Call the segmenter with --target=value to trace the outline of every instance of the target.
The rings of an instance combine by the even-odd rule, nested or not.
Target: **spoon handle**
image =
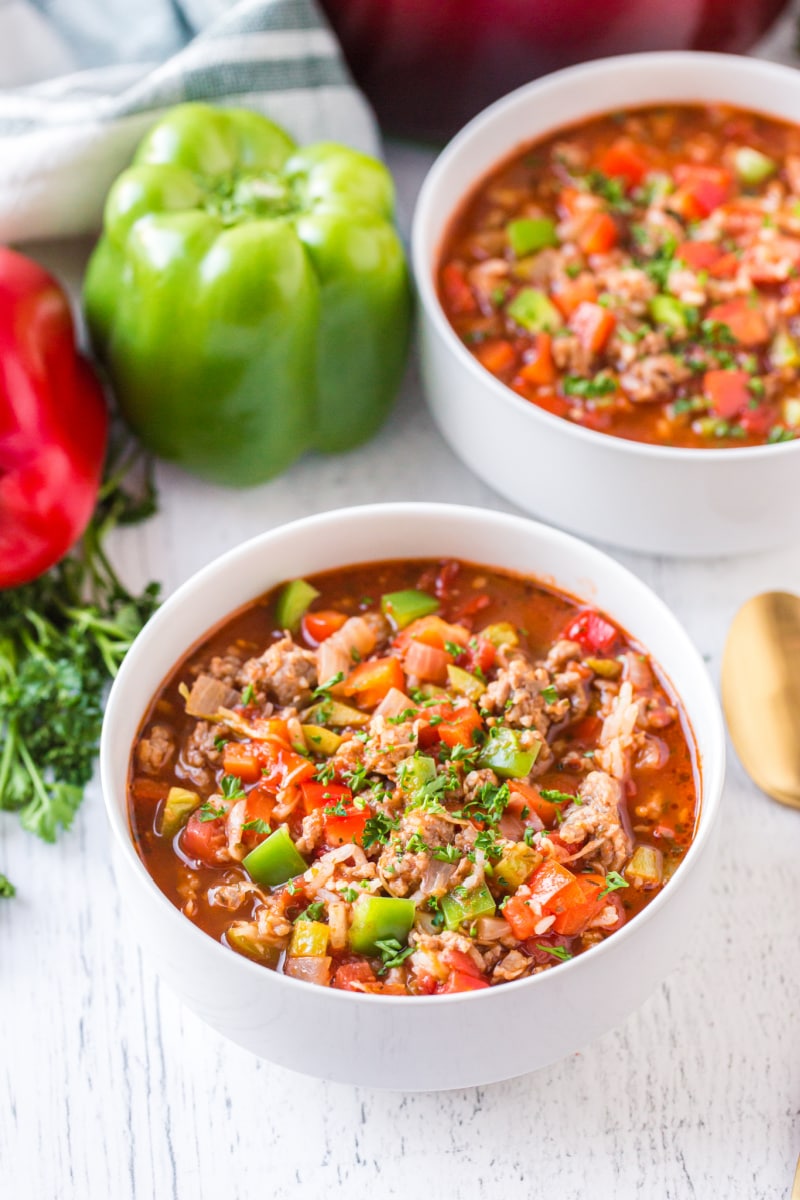
[[[790,1200],[800,1200],[800,1157],[798,1161],[791,1193]]]

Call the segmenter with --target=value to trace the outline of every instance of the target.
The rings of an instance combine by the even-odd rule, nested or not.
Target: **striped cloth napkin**
[[[0,84],[17,84],[0,91],[0,242],[90,233],[99,227],[104,197],[114,177],[127,164],[139,139],[163,109],[189,99],[259,109],[288,129],[300,143],[332,138],[375,155],[380,147],[372,114],[347,73],[336,41],[312,0],[135,0],[0,0]]]

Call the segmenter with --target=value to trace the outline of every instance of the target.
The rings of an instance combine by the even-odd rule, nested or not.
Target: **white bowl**
[[[127,655],[109,697],[101,744],[102,785],[113,836],[116,877],[132,927],[160,974],[194,1012],[233,1041],[285,1067],[340,1082],[401,1090],[435,1090],[490,1083],[541,1067],[575,1051],[617,1023],[642,1002],[676,962],[701,917],[724,773],[724,740],[720,710],[704,664],[674,616],[645,585],[609,557],[567,535],[520,517],[482,510],[435,504],[391,504],[348,509],[312,517],[261,535],[222,556],[183,585],[152,618]],[[142,716],[155,692],[186,650],[231,612],[286,579],[349,564],[397,558],[451,556],[540,577],[601,607],[650,650],[683,700],[702,762],[702,804],[697,835],[675,876],[646,909],[601,945],[542,975],[471,994],[413,998],[363,995],[309,985],[258,966],[202,933],[168,901],[147,872],[132,843],[127,812],[126,785],[130,751]]]
[[[548,413],[518,396],[481,366],[453,331],[436,294],[435,272],[443,239],[457,206],[494,166],[524,145],[582,119],[623,108],[671,101],[690,102],[721,101],[800,123],[800,75],[794,69],[737,56],[680,52],[621,56],[566,69],[517,90],[481,113],[447,146],[431,168],[418,199],[413,225],[413,269],[421,303],[419,315],[423,376],[432,413],[446,441],[475,473],[524,510],[585,536],[638,551],[695,556],[749,552],[790,541],[800,526],[800,441],[763,447],[695,450],[646,445],[595,432]]]

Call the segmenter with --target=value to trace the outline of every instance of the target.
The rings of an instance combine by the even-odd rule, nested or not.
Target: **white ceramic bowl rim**
[[[621,453],[654,458],[714,462],[720,458],[753,459],[800,452],[800,440],[756,446],[711,449],[664,446],[622,438],[590,429],[551,413],[517,395],[477,361],[454,331],[442,307],[433,278],[441,246],[435,246],[432,263],[426,232],[435,215],[448,205],[451,218],[472,190],[468,187],[456,200],[439,194],[440,179],[452,161],[468,153],[473,134],[491,124],[501,125],[507,116],[536,98],[571,84],[584,90],[587,97],[585,119],[600,115],[606,110],[591,105],[592,82],[600,77],[627,72],[632,76],[630,107],[638,104],[635,77],[643,70],[691,64],[701,73],[705,65],[729,69],[733,75],[781,76],[788,89],[800,90],[800,76],[796,69],[776,63],[729,54],[686,51],[662,51],[621,55],[587,62],[559,70],[512,91],[476,115],[443,149],[425,178],[414,213],[412,232],[412,263],[417,290],[426,312],[459,359],[503,403],[528,411],[532,422],[542,421],[547,425],[566,426],[573,436],[595,443],[613,438]],[[682,100],[670,96],[663,103],[692,103],[696,98],[687,93]],[[513,146],[498,153],[497,166],[516,152]],[[532,144],[556,132],[562,126],[557,122],[550,131],[531,138]],[[476,175],[472,186],[476,188],[491,170],[491,166]]]
[[[707,709],[711,732],[699,765],[701,780],[701,812],[695,836],[673,880],[688,874],[712,833],[724,781],[725,739],[721,711],[704,663],[682,626],[663,601],[636,576],[611,557],[571,535],[532,520],[499,511],[449,504],[408,502],[355,506],[306,517],[253,537],[221,555],[184,582],[157,610],[132,645],[113,684],[106,708],[100,752],[101,783],[106,811],[119,849],[161,905],[165,921],[179,922],[187,938],[214,942],[221,956],[220,970],[234,952],[193,924],[162,892],[137,853],[128,824],[127,781],[115,778],[111,737],[118,713],[126,709],[126,683],[156,644],[160,625],[191,600],[193,594],[208,587],[221,572],[236,571],[239,562],[248,558],[258,546],[265,550],[273,537],[314,527],[334,533],[338,521],[354,514],[379,512],[412,520],[470,516],[483,522],[492,521],[528,531],[534,529],[538,538],[573,548],[586,571],[615,572],[619,581],[640,594],[645,603],[660,616],[697,665],[705,694],[695,698],[696,706]],[[558,967],[558,976],[563,980],[565,971],[580,971],[585,954],[595,957],[613,952],[669,901],[671,883],[611,937]],[[393,1000],[412,1004],[475,1003],[493,990],[411,997],[392,997],[328,988],[333,1003],[382,1004],[390,1006]],[[503,990],[546,986],[553,973],[549,971],[501,985]],[[270,972],[282,985],[306,988],[311,985],[277,972]],[[237,965],[263,976],[265,968],[238,954]],[[187,645],[170,665],[165,677],[190,649]],[[115,803],[120,786],[124,789],[124,804]],[[666,667],[658,663],[668,680]],[[220,622],[230,614],[221,613]]]

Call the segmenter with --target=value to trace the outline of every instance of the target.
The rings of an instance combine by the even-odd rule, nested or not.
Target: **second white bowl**
[[[528,403],[484,369],[456,336],[438,300],[435,281],[440,246],[457,206],[490,170],[517,149],[562,127],[605,112],[661,102],[722,102],[800,123],[800,73],[790,68],[736,56],[685,52],[641,54],[608,59],[564,70],[520,89],[478,115],[447,147],[431,169],[420,195],[413,223],[413,267],[420,300],[420,327],[423,374],[430,408],[445,439],[475,473],[523,509],[583,536],[643,552],[695,556],[751,552],[790,541],[800,528],[800,441],[761,447],[708,450],[690,450],[642,444],[588,430]]]

